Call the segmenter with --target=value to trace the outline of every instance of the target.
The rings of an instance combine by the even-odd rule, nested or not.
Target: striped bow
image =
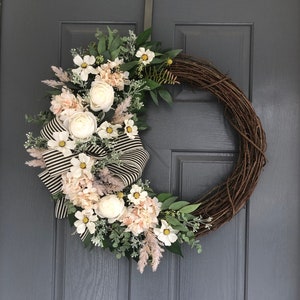
[[[144,168],[149,158],[149,154],[143,147],[140,137],[136,136],[134,139],[130,139],[126,134],[122,134],[115,140],[115,144],[113,150],[119,153],[120,164],[109,164],[107,167],[112,175],[116,176],[121,179],[125,187],[131,184],[141,177]],[[62,190],[62,180],[61,175],[69,170],[72,165],[71,162],[72,157],[78,156],[78,154],[74,154],[66,157],[60,152],[56,150],[50,150],[42,154],[47,168],[41,173],[40,172],[39,177],[51,193],[54,194]],[[54,119],[41,129],[41,136],[48,140],[53,139],[53,133],[55,132],[68,131],[57,119]],[[90,146],[87,150],[87,154],[97,159],[102,159],[113,151],[100,146],[96,145],[94,146]],[[66,199],[61,199],[56,202],[55,211],[55,216],[60,219],[67,216],[67,208],[65,204]]]

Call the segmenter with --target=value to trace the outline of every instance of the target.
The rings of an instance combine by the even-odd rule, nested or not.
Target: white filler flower
[[[54,140],[49,140],[47,143],[48,147],[51,149],[56,150],[62,153],[65,157],[71,155],[72,153],[72,151],[70,151],[76,147],[74,146],[76,146],[74,141],[68,141],[69,135],[70,134],[66,131],[61,131],[63,132],[53,132],[53,136]]]
[[[137,52],[136,55],[136,57],[140,58],[140,62],[145,65],[149,64],[153,59],[155,57],[155,53],[154,52],[149,50],[148,48],[147,51],[144,47],[140,47]]]
[[[92,209],[88,209],[81,211],[77,211],[75,214],[75,216],[78,220],[74,222],[74,225],[76,228],[77,233],[82,234],[86,231],[86,227],[91,234],[95,233],[95,224],[94,222],[98,220],[98,219],[97,215],[95,215]]]
[[[92,177],[91,170],[94,164],[94,160],[90,157],[88,156],[84,153],[80,153],[77,160],[77,158],[73,157],[71,160],[72,167],[70,168],[70,172],[72,176],[72,177],[77,178],[81,177],[84,174],[88,176],[89,178]]]
[[[127,135],[130,139],[134,139],[135,137],[138,133],[138,131],[137,126],[134,125],[134,121],[131,119],[127,119],[123,122],[125,123],[125,127],[124,130]]]
[[[80,76],[80,77],[83,81],[87,81],[88,79],[88,75],[91,74],[96,74],[97,72],[92,66],[95,62],[96,60],[94,56],[86,55],[82,58],[80,55],[76,55],[73,60],[74,64],[78,66],[78,68],[74,69],[72,69],[72,72]]]
[[[128,196],[129,201],[137,205],[142,201],[143,201],[148,197],[148,193],[142,189],[139,185],[135,184],[133,184],[131,190],[130,189],[130,194]]]
[[[154,228],[154,232],[155,234],[161,242],[162,241],[166,246],[170,246],[173,243],[178,239],[177,232],[178,234],[178,230],[173,229],[165,220],[161,220],[162,225],[161,228]]]
[[[100,137],[100,138],[104,139],[104,138],[108,139],[112,139],[118,137],[118,128],[119,128],[123,127],[119,124],[116,124],[114,125],[106,121],[104,122],[103,122],[97,130],[97,132]]]

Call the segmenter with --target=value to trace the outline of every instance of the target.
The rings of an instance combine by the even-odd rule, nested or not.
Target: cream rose
[[[86,141],[90,139],[94,132],[96,132],[97,126],[97,121],[95,116],[90,112],[77,112],[73,114],[64,122],[64,123],[66,127],[67,127],[72,138],[76,140],[82,141]]]
[[[93,111],[98,111],[102,110],[105,112],[109,111],[113,103],[114,99],[114,91],[112,87],[110,85],[103,81],[94,81],[92,84],[89,95],[90,107]]]
[[[119,198],[115,195],[108,195],[101,198],[100,199],[97,205],[96,212],[100,217],[104,218],[108,218],[108,223],[112,223],[115,221],[123,214],[125,210],[125,206],[124,201],[123,199]]]

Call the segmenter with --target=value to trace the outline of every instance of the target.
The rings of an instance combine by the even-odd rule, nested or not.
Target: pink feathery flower
[[[140,250],[139,259],[137,268],[142,274],[148,262],[149,257],[151,257],[151,261],[152,271],[156,271],[158,266],[160,262],[160,258],[163,256],[162,253],[164,250],[161,246],[161,244],[157,239],[154,233],[150,230],[148,230],[145,235],[145,238],[144,243],[141,249]]]
[[[52,71],[54,72],[56,77],[62,82],[69,82],[70,80],[70,79],[67,72],[63,71],[63,69],[61,68],[59,68],[55,66],[51,66]]]

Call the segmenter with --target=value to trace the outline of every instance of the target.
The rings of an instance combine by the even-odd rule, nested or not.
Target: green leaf
[[[172,104],[173,101],[170,93],[165,89],[159,89],[158,92],[162,99],[166,101],[168,104]]]
[[[181,225],[183,224],[179,221],[179,220],[174,217],[170,215],[166,215],[165,220],[166,218],[167,223],[172,226]]]
[[[182,250],[181,252],[181,247],[178,241],[175,241],[175,242],[170,245],[172,246],[166,246],[165,248],[171,252],[175,254],[180,255],[182,257],[183,257]]]
[[[106,52],[106,39],[104,35],[100,35],[102,36],[99,36],[98,40],[98,44],[97,49],[99,54],[102,54],[105,50]]]
[[[109,49],[113,51],[114,50],[118,49],[120,46],[122,42],[120,37],[118,36],[116,36],[113,40],[109,48]]]
[[[175,50],[171,50],[164,53],[164,57],[165,56],[169,58],[173,58],[177,56],[181,51],[182,53],[182,49],[173,49]]]
[[[109,25],[107,28],[108,32],[108,49],[112,48],[111,47],[112,42],[114,38],[114,32],[110,29]]]
[[[179,210],[182,213],[187,213],[187,214],[192,212],[196,210],[200,205],[200,203],[196,204],[194,204],[188,205],[184,207]]]
[[[185,206],[189,205],[191,203],[187,201],[179,201],[177,202],[176,202],[170,205],[169,209],[174,210],[178,210]]]
[[[111,54],[111,59],[114,60],[117,58],[120,52],[120,48],[117,49],[110,52]]]
[[[123,71],[128,71],[135,67],[137,65],[138,65],[139,62],[137,61],[133,61],[120,65],[120,70]]]
[[[170,205],[174,202],[175,202],[178,197],[174,196],[172,197],[171,197],[167,199],[162,203],[161,210],[165,210],[169,208]]]
[[[151,89],[149,90],[153,90],[159,87],[161,85],[155,81],[154,81],[150,79],[146,79],[146,82],[147,86]]]
[[[138,35],[136,41],[136,45],[137,49],[139,47],[147,41],[151,35],[152,30],[153,29],[149,28],[147,29],[143,32]]]
[[[98,54],[95,48],[95,45],[91,43],[91,45],[90,43],[88,47],[90,55],[92,55],[96,57]]]
[[[164,201],[172,196],[172,194],[168,193],[162,193],[158,195],[157,196],[157,197],[160,202],[164,202]]]
[[[152,91],[151,90],[149,91],[150,93],[151,98],[156,105],[158,105],[158,101],[157,92],[156,90]]]

